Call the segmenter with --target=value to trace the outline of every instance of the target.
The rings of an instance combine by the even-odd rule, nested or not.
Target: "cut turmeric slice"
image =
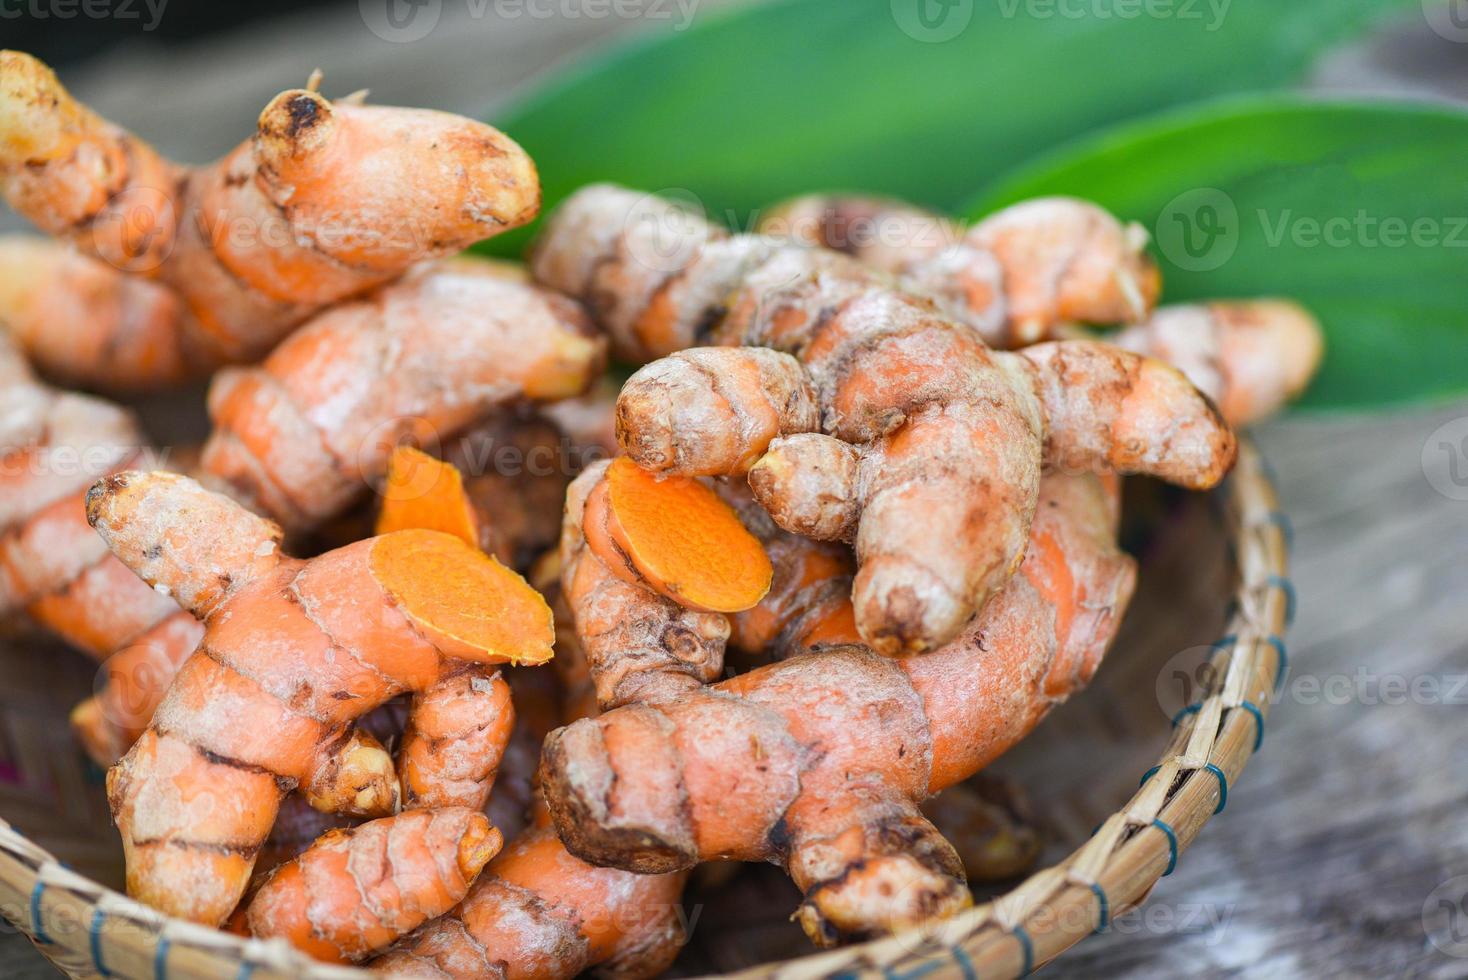
[[[478,517],[464,489],[462,477],[458,469],[411,446],[403,445],[395,448],[389,460],[381,507],[375,528],[377,536],[408,529],[434,530],[452,535],[477,549],[480,545]]]
[[[745,528],[734,511],[707,486],[689,477],[656,478],[625,457],[614,460],[607,472],[608,501],[607,530],[618,547],[652,588],[687,607],[708,612],[738,612],[754,606],[770,590],[773,569],[762,544]]]
[[[552,612],[542,597],[520,576],[466,542],[440,531],[413,529],[394,532],[375,539],[370,557],[373,576],[396,601],[402,611],[442,651],[457,658],[486,663],[542,664],[551,658],[554,633]]]

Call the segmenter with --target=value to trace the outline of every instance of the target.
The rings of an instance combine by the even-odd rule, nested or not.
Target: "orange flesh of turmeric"
[[[462,477],[457,468],[410,446],[398,446],[390,457],[381,507],[375,529],[377,536],[402,530],[419,529],[438,531],[451,535],[476,548],[480,540],[478,516],[465,493]]]
[[[376,539],[371,552],[371,573],[415,625],[440,649],[458,658],[486,663],[539,664],[551,659],[554,630],[552,612],[544,600],[523,578],[464,541],[439,531],[414,529],[394,532]]]
[[[660,480],[625,458],[618,458],[608,469],[608,528],[615,543],[653,588],[687,607],[710,612],[736,612],[752,607],[768,592],[774,571],[760,542],[748,532],[731,508],[706,486],[691,478],[673,477]]]

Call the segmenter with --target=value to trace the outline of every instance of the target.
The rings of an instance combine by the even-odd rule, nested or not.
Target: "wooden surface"
[[[1046,969],[1056,977],[1297,976],[1468,976],[1468,686],[1468,503],[1437,491],[1424,470],[1424,452],[1439,485],[1452,488],[1449,458],[1438,448],[1438,426],[1468,415],[1465,404],[1433,411],[1369,417],[1292,418],[1272,423],[1257,433],[1296,528],[1294,572],[1301,612],[1291,637],[1292,680],[1273,713],[1264,747],[1230,795],[1230,802],[1141,911],[1119,917],[1110,934],[1092,938]],[[375,100],[483,113],[510,90],[616,30],[667,30],[670,22],[636,25],[619,19],[512,20],[467,16],[465,4],[445,3],[439,29],[415,44],[388,44],[367,33],[353,5],[159,55],[140,44],[68,75],[77,93],[184,159],[207,159],[230,146],[270,95],[322,66],[331,94],[371,84]],[[1363,49],[1335,57],[1317,72],[1317,87],[1468,97],[1468,45],[1444,43],[1415,19]],[[21,980],[55,975],[23,938],[0,934],[0,976]],[[1466,941],[1446,955],[1454,929]],[[1073,766],[1094,765],[1078,747]],[[2,215],[0,229],[16,228],[14,216]]]

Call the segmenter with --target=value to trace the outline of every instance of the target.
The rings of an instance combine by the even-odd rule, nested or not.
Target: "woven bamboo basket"
[[[1091,689],[1065,706],[998,765],[1030,788],[1052,843],[1043,870],[935,927],[815,955],[786,916],[798,898],[774,869],[750,867],[708,893],[691,892],[700,914],[674,974],[726,973],[753,978],[882,977],[888,980],[1022,976],[1139,905],[1218,811],[1263,738],[1268,709],[1287,668],[1283,636],[1295,604],[1287,576],[1288,531],[1262,458],[1246,441],[1236,470],[1222,489],[1205,498],[1164,492],[1147,483],[1129,497],[1128,509],[1146,511],[1124,543],[1141,559],[1140,588],[1121,635]],[[0,714],[0,912],[61,970],[73,977],[173,978],[348,978],[368,973],[313,963],[279,942],[248,941],[163,916],[119,894],[122,858],[102,794],[102,776],[75,750],[66,727],[66,709],[90,690],[94,666],[38,636],[13,631],[0,637],[0,668],[6,677]],[[1157,706],[1159,677],[1173,673],[1180,652],[1202,646],[1196,685],[1173,715]]]

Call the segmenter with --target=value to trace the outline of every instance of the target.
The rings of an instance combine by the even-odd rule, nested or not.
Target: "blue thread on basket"
[[[1297,608],[1297,598],[1295,588],[1290,580],[1280,575],[1272,574],[1266,577],[1265,582],[1267,587],[1277,589],[1284,594],[1286,603],[1285,618],[1286,628],[1294,624]]]
[[[32,931],[38,941],[48,944],[52,943],[43,927],[41,901],[46,885],[44,881],[38,878],[32,890],[30,901],[30,910]]]
[[[241,962],[240,969],[237,975],[237,980],[248,980],[254,973],[257,965],[247,960]]]
[[[171,940],[165,935],[160,935],[155,952],[153,964],[155,980],[167,980],[167,960],[171,945]]]
[[[1172,727],[1176,728],[1184,717],[1189,715],[1198,713],[1201,709],[1201,703],[1195,703],[1186,706],[1180,710],[1172,717],[1171,721]]]
[[[1264,718],[1259,707],[1251,701],[1242,701],[1239,707],[1251,713],[1256,724],[1256,734],[1253,749],[1254,753],[1258,751],[1262,744],[1265,726]]]
[[[1218,765],[1210,762],[1205,764],[1203,768],[1213,773],[1218,781],[1220,799],[1213,813],[1217,814],[1223,811],[1226,805],[1228,796],[1228,783],[1226,775]]]
[[[1278,656],[1278,663],[1275,684],[1276,694],[1282,689],[1289,671],[1289,659],[1284,641],[1276,634],[1270,634],[1266,641],[1275,648]]]
[[[1104,890],[1098,882],[1092,882],[1089,886],[1097,900],[1099,908],[1098,923],[1094,931],[1096,933],[1100,933],[1106,930],[1110,923],[1109,906],[1109,900]]]
[[[1161,766],[1153,766],[1144,773],[1139,782],[1139,786],[1145,785],[1148,780],[1160,770]]]
[[[1032,940],[1026,930],[1021,926],[1016,925],[1012,930],[1012,934],[1020,943],[1023,953],[1022,968],[1018,976],[1025,977],[1032,973],[1034,966],[1034,953]]]
[[[1179,847],[1176,833],[1170,825],[1158,818],[1153,818],[1151,825],[1165,834],[1169,845],[1169,860],[1166,868],[1162,874],[1163,878],[1174,872],[1178,856]]]
[[[964,949],[956,945],[949,948],[962,973],[965,980],[977,980],[977,975],[970,958]]]
[[[98,975],[105,978],[112,975],[105,967],[102,961],[101,938],[101,927],[106,915],[102,907],[96,907],[90,921],[89,928],[89,943],[93,968]]]

